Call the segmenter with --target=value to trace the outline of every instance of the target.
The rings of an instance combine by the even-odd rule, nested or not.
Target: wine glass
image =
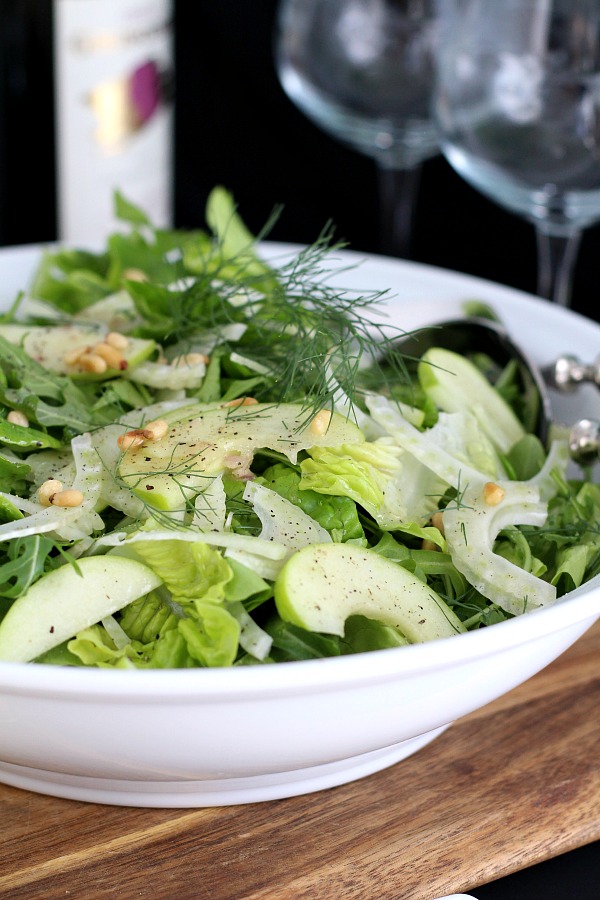
[[[440,152],[430,113],[436,21],[434,0],[281,0],[276,31],[276,66],[282,86],[289,97],[308,117],[329,134],[374,159],[377,164],[380,201],[381,245],[383,252],[399,256],[409,256],[412,220],[422,161]]]
[[[600,1],[591,0],[442,0],[440,7],[440,33],[434,111],[443,153],[456,171],[477,190],[509,210],[527,218],[536,228],[538,252],[538,294],[566,307],[570,301],[572,276],[582,230],[600,219]]]

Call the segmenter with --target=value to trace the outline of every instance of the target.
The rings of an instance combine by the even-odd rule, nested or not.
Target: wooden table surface
[[[600,623],[551,666],[511,693],[457,723],[421,752],[389,769],[354,783],[303,797],[245,806],[191,810],[154,810],[101,806],[50,798],[0,785],[0,898],[185,898],[290,900],[294,898],[360,900],[424,900],[469,889],[600,838],[600,715]]]

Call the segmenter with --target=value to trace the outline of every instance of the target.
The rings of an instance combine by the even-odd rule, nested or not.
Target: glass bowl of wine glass
[[[505,208],[526,218],[535,225],[538,241],[538,293],[563,305],[569,304],[572,273],[582,230],[600,220],[600,3],[581,0],[446,0],[440,6],[440,39],[438,45],[434,113],[443,153],[456,171],[477,190]]]
[[[331,136],[374,159],[378,167],[380,190],[382,251],[395,255],[408,256],[412,216],[422,161],[439,153],[437,135],[430,115],[434,48],[438,29],[435,0],[281,0],[277,19],[275,49],[277,72],[284,91],[306,116]]]

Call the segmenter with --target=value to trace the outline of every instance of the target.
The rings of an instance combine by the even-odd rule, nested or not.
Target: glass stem
[[[410,259],[415,209],[422,164],[414,165],[408,168],[391,168],[378,163],[378,178],[380,213],[380,244],[381,252],[387,255]]]
[[[538,295],[554,302],[558,305],[566,307],[570,306],[573,271],[579,248],[581,237],[581,232],[577,231],[565,236],[546,233],[540,229],[536,229],[538,257],[538,284],[537,289]]]

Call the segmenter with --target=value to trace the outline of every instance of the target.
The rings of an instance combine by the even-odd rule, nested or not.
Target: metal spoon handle
[[[591,464],[597,461],[600,457],[600,423],[586,419],[582,419],[574,424],[570,430],[569,439],[569,449],[571,458],[582,465]]]
[[[600,356],[593,362],[589,364],[582,363],[577,357],[569,355],[562,355],[553,364],[543,369],[543,374],[548,384],[558,390],[565,392],[572,391],[581,384],[590,383],[600,387]]]

